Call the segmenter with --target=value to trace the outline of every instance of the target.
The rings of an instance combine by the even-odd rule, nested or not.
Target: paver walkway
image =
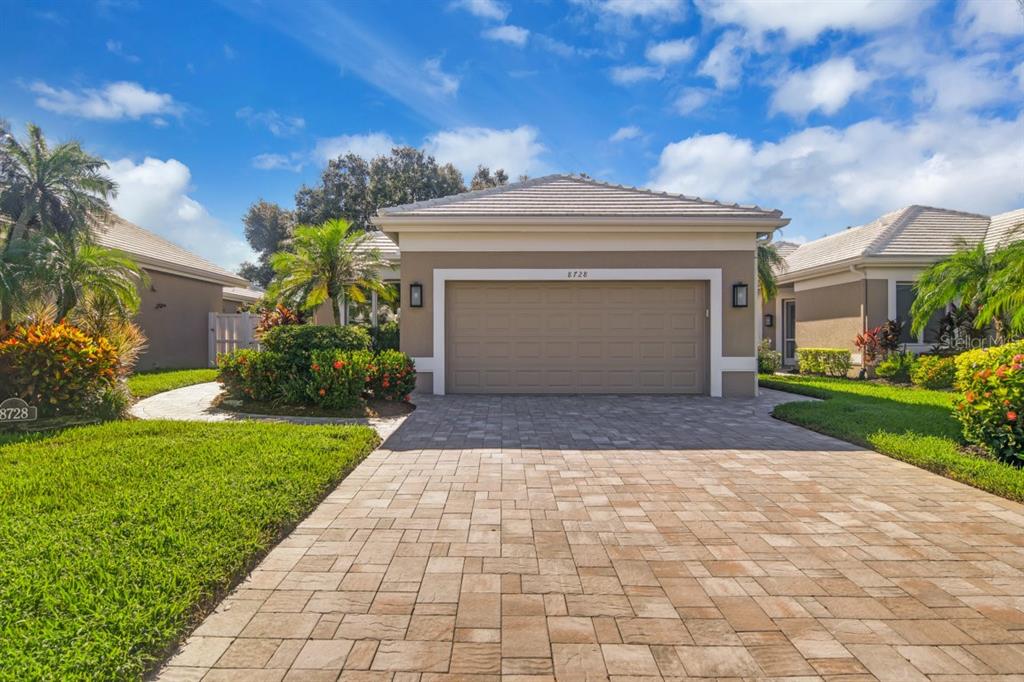
[[[952,680],[984,675],[1021,679],[1024,672],[1024,507],[873,453],[773,420],[766,413],[781,395],[767,391],[758,402],[664,397],[456,397],[420,399],[420,407],[305,520],[199,628],[160,676],[168,680],[434,680],[449,679],[758,678]]]

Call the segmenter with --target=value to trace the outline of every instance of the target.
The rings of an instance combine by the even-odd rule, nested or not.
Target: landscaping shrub
[[[372,346],[374,351],[399,350],[400,340],[400,333],[398,321],[390,321],[381,325],[376,329],[371,328],[370,333],[372,340]]]
[[[817,374],[838,377],[846,376],[852,367],[850,350],[829,348],[802,348],[797,351],[798,368],[801,374]]]
[[[261,335],[273,328],[280,326],[300,325],[305,323],[305,314],[300,310],[293,310],[279,303],[274,307],[260,311],[260,318],[256,328],[257,334]]]
[[[915,360],[913,355],[909,353],[891,353],[883,360],[878,364],[875,371],[877,376],[896,383],[908,383],[910,379],[911,370],[914,364]]]
[[[922,355],[917,358],[910,371],[910,379],[913,384],[920,387],[930,389],[947,389],[952,387],[955,379],[956,371],[956,358],[952,356]]]
[[[366,397],[395,401],[406,401],[416,385],[416,374],[413,362],[408,355],[394,350],[387,350],[377,354],[370,366],[366,386]]]
[[[40,323],[33,325],[19,327],[0,343],[0,376],[5,386],[9,385],[14,395],[37,407],[41,416],[83,414],[97,407],[105,393],[116,385],[120,369],[116,351],[105,338],[92,338],[75,327],[67,324]]]
[[[997,347],[970,351],[957,356],[955,387],[960,394],[955,401],[955,413],[963,428],[965,439],[990,450],[1001,461],[1018,466],[1024,465],[1024,428],[1021,415],[1024,410],[1024,340]]]
[[[367,329],[357,325],[335,326],[323,326],[308,324],[300,325],[282,325],[271,328],[261,337],[261,345],[266,350],[280,354],[282,363],[293,368],[308,367],[313,352],[323,350],[371,350],[371,340]]]
[[[863,359],[865,365],[871,365],[880,359],[884,359],[899,349],[903,323],[897,320],[888,320],[887,322],[872,329],[859,334],[855,338],[855,346],[861,351]]]
[[[306,396],[309,402],[322,407],[333,409],[342,409],[354,407],[360,403],[370,377],[370,366],[374,356],[370,351],[315,351],[311,359],[311,380],[306,386]]]
[[[781,368],[782,364],[782,357],[781,353],[773,349],[771,343],[771,339],[762,339],[757,348],[757,360],[758,372],[764,374],[773,374]]]
[[[236,397],[259,401],[273,401],[282,396],[281,384],[286,378],[282,365],[281,354],[271,351],[250,349],[241,349],[234,352],[220,355],[218,359],[219,379],[224,385],[229,394]]]

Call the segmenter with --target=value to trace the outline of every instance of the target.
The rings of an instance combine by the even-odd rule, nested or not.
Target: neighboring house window
[[[896,282],[896,319],[902,322],[903,326],[900,340],[904,343],[937,343],[939,338],[939,324],[946,311],[942,310],[936,311],[929,320],[921,336],[917,339],[911,335],[911,318],[910,311],[916,297],[913,282]]]

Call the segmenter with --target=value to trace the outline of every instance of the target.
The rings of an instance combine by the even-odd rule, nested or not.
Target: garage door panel
[[[699,282],[449,282],[447,286],[446,324],[446,389],[453,393],[609,393],[702,393],[706,391],[707,349],[705,318],[706,284]]]

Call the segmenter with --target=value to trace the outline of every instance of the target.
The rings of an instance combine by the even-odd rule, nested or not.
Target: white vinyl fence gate
[[[232,314],[210,312],[209,317],[209,340],[208,349],[210,366],[215,367],[218,354],[225,353],[244,348],[259,348],[259,343],[254,333],[260,317],[246,312]]]

